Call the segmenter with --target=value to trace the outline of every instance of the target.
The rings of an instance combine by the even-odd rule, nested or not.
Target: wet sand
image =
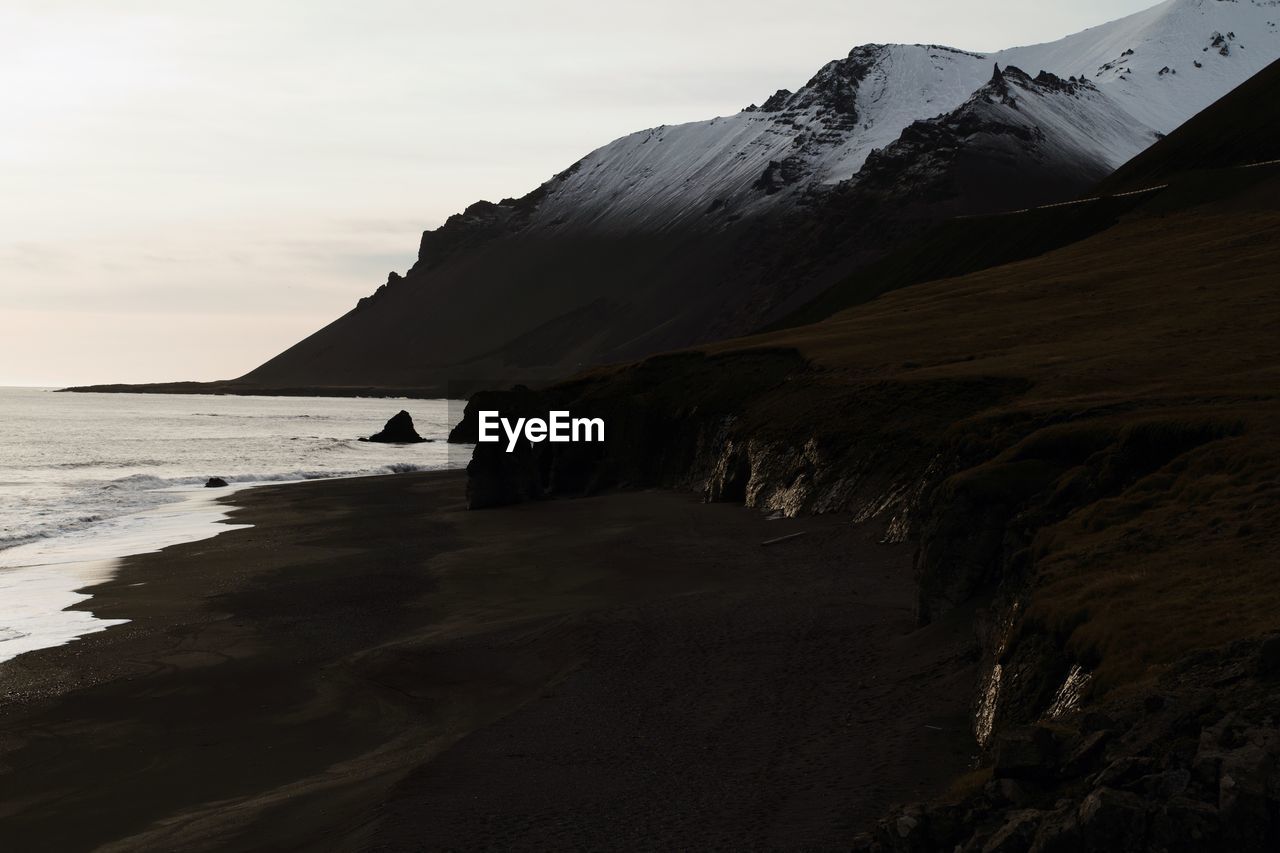
[[[232,521],[255,526],[126,560],[116,579],[97,588],[87,606],[103,618],[130,618],[130,624],[0,664],[0,850],[318,849],[323,850],[762,848],[839,849],[890,804],[935,795],[965,768],[974,750],[965,719],[973,680],[970,632],[963,615],[915,632],[909,548],[876,544],[877,531],[833,518],[769,521],[739,506],[700,504],[686,494],[639,492],[478,512],[464,511],[460,473],[324,481],[260,488],[235,495]],[[759,543],[804,530],[807,535],[765,548]]]

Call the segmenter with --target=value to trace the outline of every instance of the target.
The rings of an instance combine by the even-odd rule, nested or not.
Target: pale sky
[[[0,386],[225,379],[240,375],[330,321],[415,259],[420,234],[474,201],[522,195],[591,150],[633,130],[733,113],[781,88],[797,89],[823,64],[866,42],[938,43],[980,51],[1051,40],[1155,4],[1149,0],[814,0],[798,3],[752,0],[448,0],[256,0],[252,1],[0,0]]]

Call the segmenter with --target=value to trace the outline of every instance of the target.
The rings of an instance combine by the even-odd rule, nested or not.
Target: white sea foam
[[[67,610],[90,597],[81,590],[111,578],[121,557],[209,537],[233,527],[224,522],[229,508],[213,499],[249,485],[439,469],[451,464],[445,437],[462,408],[443,401],[396,401],[361,399],[202,397],[157,395],[71,395],[0,387],[0,662],[35,649],[60,645],[121,622],[96,618],[88,609]],[[402,407],[412,412],[418,431],[436,442],[404,446],[359,442]],[[229,482],[229,489],[204,489],[204,482],[215,475]]]

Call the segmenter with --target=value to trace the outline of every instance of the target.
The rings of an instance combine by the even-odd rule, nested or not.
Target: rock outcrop
[[[220,477],[210,477],[205,484],[206,488],[226,487],[228,484],[226,480]]]
[[[367,438],[361,438],[360,441],[403,444],[429,442],[421,436],[415,430],[412,418],[407,411],[401,410],[386,423],[383,430]]]
[[[853,849],[867,853],[901,853],[930,850],[1100,853],[1115,850],[1189,851],[1210,850],[1263,851],[1280,847],[1280,701],[1274,657],[1280,634],[1258,641],[1243,641],[1187,657],[1142,692],[1038,725],[1005,731],[995,738],[994,760],[989,770],[974,775],[969,790],[940,803],[900,806],[854,841]]]

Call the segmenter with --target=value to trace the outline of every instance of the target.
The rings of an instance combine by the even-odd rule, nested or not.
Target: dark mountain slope
[[[975,217],[1074,198],[1111,172],[1111,165],[1098,152],[1097,139],[1111,134],[1129,141],[1113,143],[1141,148],[1149,141],[1146,131],[1130,129],[1091,83],[1041,72],[1034,79],[1017,67],[1001,69],[962,106],[949,114],[911,124],[893,144],[870,155],[860,173],[834,189],[821,207],[791,222],[787,239],[777,249],[778,262],[770,272],[775,279],[816,263],[823,271],[813,277],[815,285],[785,302],[771,327],[810,322],[833,312],[826,306],[847,307],[846,296],[826,297],[827,292],[849,286],[861,300],[893,287],[968,270],[936,267],[953,250],[973,258],[984,256],[979,246],[993,243],[994,233],[981,221],[957,225],[951,217]],[[1076,213],[1060,218],[1032,215],[1017,234],[999,239],[1000,261],[1028,256],[1017,254],[1018,237],[1043,251],[1095,232],[1082,226],[1086,217]],[[820,286],[823,304],[802,314],[796,313]],[[830,260],[833,245],[845,253],[837,263]],[[885,248],[907,244],[877,261]]]
[[[933,227],[921,237],[890,253],[885,257],[845,277],[809,303],[761,331],[770,331],[814,323],[896,289],[939,279],[948,278],[1031,258],[1085,239],[1117,224],[1121,217],[1145,203],[1154,192],[1120,197],[1103,197],[1076,204],[1057,205],[989,215],[953,218]]]
[[[943,222],[918,239],[846,277],[784,319],[771,325],[770,330],[813,323],[895,289],[937,279],[953,277],[1037,256],[1109,229],[1128,216],[1160,215],[1218,199],[1263,196],[1276,191],[1268,169],[1252,175],[1240,171],[1244,165],[1280,161],[1280,66],[1277,62],[1090,189],[1082,201],[986,216],[964,217]]]
[[[978,213],[1072,197],[1110,172],[1093,136],[1112,133],[1134,148],[1143,147],[1109,102],[1091,83],[1028,75],[1012,67],[997,75],[956,111],[910,126],[894,144],[871,154],[859,175],[831,189],[810,193],[796,208],[725,223],[711,230],[690,226],[615,233],[530,227],[528,218],[552,200],[574,169],[529,197],[496,205],[480,204],[425,237],[418,263],[339,320],[237,381],[266,388],[305,385],[432,387],[458,394],[471,387],[560,377],[587,366],[743,334],[790,311],[844,273],[943,218],[960,213]],[[756,192],[767,194],[774,190],[763,182]]]

